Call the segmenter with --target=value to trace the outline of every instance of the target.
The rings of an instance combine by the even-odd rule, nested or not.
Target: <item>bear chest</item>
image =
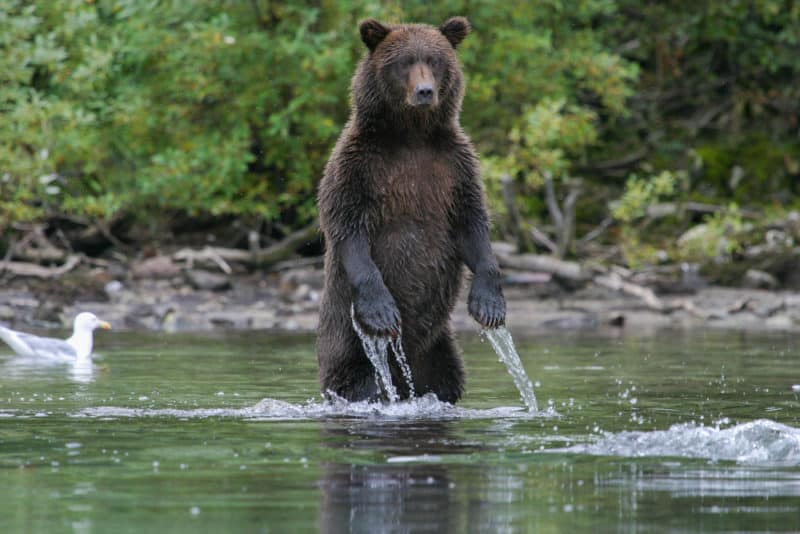
[[[416,151],[398,151],[388,158],[384,158],[375,174],[374,190],[376,202],[375,208],[381,222],[385,223],[408,218],[413,220],[446,223],[454,207],[454,193],[456,181],[455,169],[445,157],[434,152]]]

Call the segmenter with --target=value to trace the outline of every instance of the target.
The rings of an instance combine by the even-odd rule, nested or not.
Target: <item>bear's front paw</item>
[[[505,301],[500,284],[477,276],[473,281],[472,287],[468,299],[468,310],[470,314],[478,323],[487,328],[495,328],[505,324]]]
[[[385,295],[367,295],[357,298],[353,304],[355,319],[364,331],[371,336],[384,337],[396,337],[400,335],[401,323],[400,313],[391,295],[387,291]]]

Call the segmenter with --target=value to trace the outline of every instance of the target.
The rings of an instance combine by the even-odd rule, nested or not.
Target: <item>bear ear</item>
[[[359,27],[362,40],[369,50],[373,51],[377,46],[386,36],[390,32],[390,28],[371,18],[360,23],[360,27]]]
[[[440,32],[445,36],[454,48],[467,36],[471,28],[470,24],[466,18],[462,17],[454,17],[445,21],[439,28]]]

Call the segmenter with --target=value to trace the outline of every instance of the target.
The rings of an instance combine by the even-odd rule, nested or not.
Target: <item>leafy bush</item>
[[[363,17],[437,24],[453,14],[467,15],[475,31],[458,49],[468,84],[461,121],[484,157],[488,190],[503,228],[500,176],[511,176],[518,194],[514,205],[525,220],[535,222],[546,217],[539,187],[545,172],[561,183],[576,176],[582,179],[585,200],[578,207],[578,225],[593,226],[606,216],[605,207],[622,194],[617,210],[618,222],[628,226],[657,192],[631,176],[686,176],[682,196],[708,202],[790,204],[800,195],[797,124],[800,113],[800,6],[786,0],[699,3],[682,0],[643,3],[630,0],[548,0],[534,3],[445,1],[373,2],[366,0],[299,1],[295,2],[170,0],[0,0],[0,235],[14,223],[65,217],[86,222],[138,217],[165,227],[167,214],[276,220],[291,229],[315,217],[314,190],[331,148],[348,115],[349,78],[363,50],[356,25]],[[643,234],[635,240],[644,247],[652,237]]]
[[[341,39],[343,32],[352,32],[352,17],[323,17],[317,8],[285,6],[243,2],[197,2],[79,1],[35,2],[2,0],[0,27],[3,54],[0,65],[6,78],[2,95],[0,142],[0,163],[4,167],[0,229],[13,221],[47,216],[61,211],[93,217],[110,217],[121,210],[149,217],[166,208],[214,214],[252,214],[274,219],[290,208],[301,221],[313,216],[313,186],[346,114],[347,82],[355,56],[354,39]]]

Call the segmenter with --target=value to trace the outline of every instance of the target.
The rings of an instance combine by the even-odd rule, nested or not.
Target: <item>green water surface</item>
[[[256,333],[174,335],[99,333],[95,349],[103,356],[89,370],[19,362],[0,346],[0,532],[545,532],[800,531],[800,468],[791,455],[781,464],[694,457],[691,440],[668,456],[592,455],[560,450],[622,431],[663,431],[678,423],[728,427],[762,418],[798,429],[800,401],[792,386],[800,383],[798,343],[787,335],[667,332],[644,338],[628,335],[557,335],[516,337],[517,346],[542,408],[550,407],[550,415],[526,418],[511,410],[492,412],[494,408],[522,406],[512,381],[487,344],[474,335],[461,335],[468,374],[467,394],[459,406],[465,410],[441,415],[392,415],[377,410],[359,415],[336,414],[251,417],[242,412],[267,397],[304,407],[320,405],[313,337]]]

